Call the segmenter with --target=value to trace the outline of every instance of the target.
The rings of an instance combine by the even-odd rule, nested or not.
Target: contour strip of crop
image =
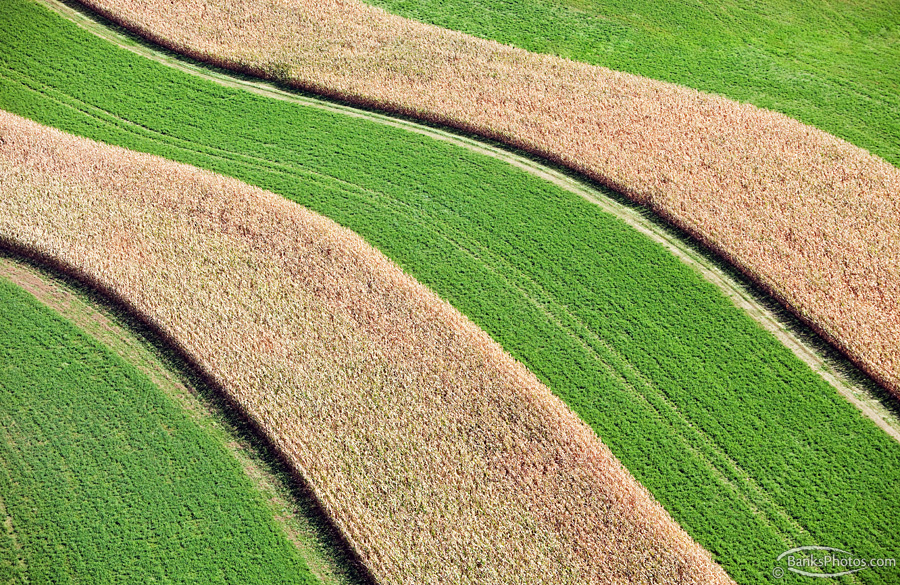
[[[413,583],[486,579],[495,582],[730,582],[726,575],[671,519],[572,412],[476,327],[347,230],[281,198],[232,180],[154,157],[92,143],[1,113],[0,230],[8,244],[41,255],[120,298],[189,354],[263,427],[291,463],[302,473],[375,575],[385,582]]]
[[[732,460],[673,406],[669,404],[665,396],[652,388],[652,384],[625,359],[574,316],[563,308],[562,310],[570,324],[564,324],[556,313],[544,306],[538,298],[512,281],[507,281],[509,285],[517,290],[555,323],[585,347],[607,371],[608,375],[615,379],[652,413],[656,424],[661,424],[670,430],[679,440],[687,451],[712,470],[717,481],[730,496],[744,503],[766,525],[781,536],[781,543],[785,549],[799,542],[810,544],[816,541],[766,493]],[[480,254],[487,254],[492,263],[503,265],[503,260],[483,250],[476,254],[467,249],[465,245],[448,238],[457,248],[480,262],[484,261]],[[403,205],[405,212],[411,216],[421,216],[424,221],[434,224],[441,224],[441,220]],[[486,268],[505,280],[490,264],[485,264]],[[532,282],[538,289],[537,296],[545,296],[537,284]],[[341,182],[346,187],[357,187],[349,183]],[[518,277],[528,280],[528,276],[520,273]],[[515,272],[514,267],[506,267]]]
[[[900,166],[900,68],[900,13],[894,0],[857,0],[853,2],[823,2],[819,0],[717,0],[713,2],[670,0],[664,4],[653,0],[412,0],[364,0],[398,15],[540,53],[547,53],[714,93],[780,112],[842,138]]]
[[[225,3],[197,0],[177,4],[123,0],[79,0],[82,4],[167,47],[210,62],[332,96],[454,126],[520,147],[571,167],[647,206],[711,247],[761,285],[888,388],[900,393],[900,308],[900,170],[850,144],[779,114],[681,87],[544,55],[539,55],[397,17],[353,0],[241,0]]]
[[[823,357],[820,352],[799,338],[788,324],[767,308],[713,263],[695,252],[678,237],[645,218],[636,210],[620,204],[599,191],[554,169],[505,149],[436,128],[287,91],[259,80],[243,79],[201,66],[165,53],[151,45],[143,44],[94,20],[89,12],[82,12],[57,0],[37,0],[60,15],[92,33],[130,51],[176,69],[228,87],[235,87],[269,98],[291,102],[355,118],[360,118],[448,142],[486,156],[498,159],[582,197],[622,220],[642,234],[660,244],[716,286],[740,308],[781,341],[800,359],[811,367],[849,401],[893,438],[900,442],[900,419],[864,386],[852,381]],[[246,160],[274,171],[313,175],[325,181],[334,181],[351,189],[364,189],[360,185],[296,166],[287,166],[261,158],[210,146],[203,148],[196,142],[181,141],[171,136],[161,134],[117,116],[4,68],[4,74],[70,107],[101,119],[108,119],[152,139],[170,141],[186,151],[209,153],[227,160]]]
[[[321,585],[370,585],[353,561],[352,554],[340,541],[330,522],[318,509],[313,499],[306,494],[304,485],[290,476],[290,470],[279,462],[234,410],[230,408],[190,370],[189,365],[176,359],[160,340],[154,339],[144,327],[129,321],[129,317],[73,282],[26,263],[22,258],[0,257],[0,280],[7,279],[31,295],[41,304],[66,320],[147,377],[151,383],[190,415],[192,421],[217,440],[239,463],[265,501],[268,509],[278,525],[300,553],[311,573]],[[23,557],[19,573],[26,575]],[[300,575],[291,573],[290,580],[301,579]],[[0,498],[0,519],[4,516]]]
[[[727,487],[734,498],[744,503],[767,525],[782,536],[782,543],[787,544],[810,538],[809,534],[736,462],[701,429],[693,425],[689,418],[623,355],[598,335],[581,319],[564,306],[556,305],[551,307],[541,301],[552,296],[538,283],[487,249],[447,237],[449,241],[527,299],[532,305],[592,355],[610,378],[615,380],[648,410],[655,422],[668,428],[686,450],[712,470],[720,484]],[[423,218],[429,223],[439,225],[443,223],[439,217],[427,215]],[[421,211],[406,208],[409,215],[421,215]],[[508,278],[503,274],[515,274],[519,282]]]
[[[6,259],[0,258],[0,473],[0,519],[5,520],[5,534],[0,533],[0,581],[6,585],[34,583],[164,581],[174,583],[191,581],[200,573],[210,585],[244,580],[262,584],[319,584],[276,523],[267,495],[257,490],[223,440],[195,418],[198,411],[186,409],[140,371],[69,322],[8,281]],[[108,334],[108,322],[96,322],[90,317],[80,320]]]
[[[580,344],[601,364],[607,374],[629,392],[651,412],[657,424],[662,424],[676,436],[686,450],[711,469],[717,481],[731,496],[744,503],[765,524],[779,534],[785,550],[797,542],[812,543],[807,532],[776,503],[732,460],[668,401],[627,359],[612,348],[583,322],[562,307],[553,310],[544,305],[538,298],[547,296],[539,285],[495,255],[484,249],[473,251],[467,245],[449,236],[443,236],[446,240],[516,290],[552,322]],[[427,214],[396,201],[391,201],[389,205],[401,207],[405,216],[417,218],[429,224],[439,226],[443,223],[439,217]],[[533,291],[523,288],[496,270],[498,264],[528,282]],[[344,181],[338,181],[342,186],[363,192],[370,201],[376,200],[379,195]],[[214,152],[225,154],[227,160],[247,158],[240,154],[213,148]],[[107,114],[85,104],[77,104],[86,113]],[[256,158],[255,162],[271,169],[281,166]],[[133,131],[138,130],[124,119],[116,120]],[[179,149],[196,152],[189,142]]]
[[[563,307],[553,310],[541,303],[540,299],[548,294],[536,283],[497,256],[484,249],[473,251],[466,244],[444,235],[455,247],[478,262],[517,291],[596,358],[610,376],[627,389],[652,412],[657,423],[665,425],[681,441],[685,448],[712,470],[720,484],[728,486],[733,496],[744,503],[766,524],[782,535],[782,543],[788,548],[798,539],[809,539],[807,532],[766,493],[759,486],[745,471],[682,413],[644,376],[623,356],[611,347],[583,322]],[[443,225],[441,218],[409,207],[400,202],[390,201],[391,205],[401,207],[406,215],[418,218],[432,225]],[[82,103],[72,106],[72,98],[65,96],[69,106],[84,108],[83,112],[109,116],[134,131],[142,130],[158,139],[163,137]],[[257,164],[277,170],[281,165],[217,148],[211,148],[215,156],[223,156],[228,160],[250,159]],[[338,182],[345,188],[364,193],[369,198],[377,199],[379,195],[353,184],[306,170],[304,174]],[[528,282],[530,290],[526,290],[497,271],[498,265]],[[195,144],[185,142],[178,148],[197,153]],[[885,429],[895,437],[897,432],[888,425]]]
[[[750,335],[732,308],[701,292],[694,275],[640,236],[618,228],[617,222],[547,184],[442,143],[450,141],[480,152],[487,148],[435,130],[266,88],[264,84],[228,79],[220,73],[204,73],[285,100],[277,102],[219,88],[108,47],[23,2],[13,2],[11,34],[0,37],[16,79],[13,84],[0,75],[0,100],[19,111],[86,135],[216,169],[268,187],[350,224],[450,298],[535,369],[618,452],[700,541],[707,543],[740,579],[755,583],[784,548],[785,534],[776,535],[730,486],[720,486],[722,477],[669,432],[635,395],[595,369],[606,367],[564,336],[554,333],[551,320],[520,302],[521,293],[539,280],[543,285],[527,295],[553,308],[557,315],[576,312],[593,332],[628,355],[618,371],[648,375],[723,449],[814,534],[796,544],[843,543],[850,548],[882,552],[893,548],[883,536],[893,533],[896,484],[891,488],[894,449],[791,360],[762,333]],[[491,249],[505,261],[494,268],[487,265],[499,256],[484,254],[476,264],[461,253],[460,242],[468,249]],[[826,461],[840,469],[848,453],[855,453],[853,468],[825,477],[814,471]],[[644,357],[622,341],[635,334],[652,336]],[[865,510],[846,515],[838,492],[868,503]],[[671,333],[659,338],[658,323],[681,339],[683,353],[672,354]],[[254,161],[219,159],[225,144],[233,154],[254,153]],[[507,153],[505,159],[542,177],[548,174]],[[309,168],[338,180],[309,185]],[[655,309],[631,307],[630,302],[652,296]],[[197,146],[189,150],[169,146],[178,136]],[[492,276],[512,266],[502,279],[515,285],[507,290]],[[603,296],[583,299],[585,285]],[[150,51],[150,55],[172,64],[174,58]],[[690,325],[677,322],[689,306]],[[279,161],[277,172],[258,157]],[[571,251],[564,257],[552,257],[559,246]],[[613,282],[601,276],[610,269],[618,272]],[[155,130],[150,141],[133,132]],[[529,243],[511,226],[524,226]],[[51,89],[66,107],[43,94]],[[316,158],[307,158],[310,144],[316,144]],[[16,48],[16,29],[27,44]],[[411,138],[426,133],[440,142]],[[609,203],[595,197],[593,201],[607,210]],[[128,85],[125,94],[109,89]],[[630,288],[634,276],[643,284]],[[692,353],[701,348],[702,363]],[[371,150],[372,140],[384,148]],[[568,188],[585,197],[585,190]]]

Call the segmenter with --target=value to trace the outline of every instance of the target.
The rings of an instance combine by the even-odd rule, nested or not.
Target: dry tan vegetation
[[[378,580],[387,583],[731,583],[722,570],[683,532],[578,417],[483,332],[351,232],[276,195],[198,169],[81,139],[0,111],[0,241],[41,256],[118,297],[192,357],[257,422],[311,488]]]
[[[900,396],[900,170],[860,149],[785,116],[688,89],[553,57],[537,55],[393,16],[353,0],[187,0],[174,4],[160,0],[78,0],[122,24],[169,47],[224,66],[290,82],[299,87],[456,126],[536,152],[578,170],[648,206],[715,249],[786,304],[877,379]]]

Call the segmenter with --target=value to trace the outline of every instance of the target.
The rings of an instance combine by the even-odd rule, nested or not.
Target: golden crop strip
[[[652,209],[710,246],[778,298],[884,385],[900,395],[900,194],[900,170],[857,147],[777,113],[670,84],[550,56],[539,55],[398,17],[353,0],[185,0],[174,4],[161,0],[78,0],[85,5],[170,48],[230,68],[287,81],[302,88],[455,126],[529,150],[578,170]]]
[[[206,171],[75,137],[0,111],[0,241],[44,258],[121,300],[194,359],[270,438],[294,469],[306,479],[327,512],[381,583],[732,583],[722,570],[664,511],[577,416],[482,331],[350,231],[276,195]]]

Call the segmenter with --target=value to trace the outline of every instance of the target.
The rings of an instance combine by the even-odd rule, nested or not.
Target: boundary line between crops
[[[77,330],[100,344],[103,348],[140,372],[168,398],[181,407],[194,424],[210,435],[233,456],[259,496],[283,536],[294,546],[312,574],[324,585],[376,585],[363,572],[339,538],[330,518],[306,492],[306,487],[289,472],[277,455],[246,426],[242,413],[217,399],[216,392],[193,368],[176,354],[168,354],[165,344],[123,309],[85,284],[4,247],[0,247],[0,280],[6,280],[21,288],[39,303],[71,323]],[[0,519],[7,518],[6,531],[11,532],[10,517],[0,496]],[[20,563],[24,568],[25,560],[22,556]]]
[[[545,296],[550,296],[541,285],[503,259],[485,250],[474,250],[450,236],[444,236],[466,255],[480,263],[482,267],[504,281],[561,330],[596,359],[610,378],[634,395],[636,399],[655,414],[655,420],[666,426],[694,457],[712,471],[713,476],[722,484],[730,487],[734,493],[760,520],[782,538],[782,542],[790,547],[790,542],[813,542],[801,539],[810,533],[765,491],[748,473],[702,430],[694,425],[663,392],[658,389],[633,363],[609,344],[562,304],[555,310],[521,285],[482,259],[489,255],[494,262],[499,263]],[[638,380],[634,383],[624,375],[623,370],[629,371]],[[790,527],[791,532],[772,519],[776,516]],[[424,214],[429,222],[443,223],[441,219]],[[561,315],[568,319],[568,324],[563,322]],[[602,355],[598,345],[606,355]]]
[[[619,202],[583,181],[520,154],[462,135],[408,120],[285,90],[269,82],[245,78],[208,65],[200,65],[143,41],[137,41],[131,33],[122,33],[102,23],[84,8],[76,8],[61,0],[33,0],[87,31],[120,47],[169,67],[229,87],[242,89],[261,96],[295,103],[333,113],[362,119],[440,140],[482,155],[498,159],[581,197],[620,219],[639,232],[659,244],[718,288],[739,308],[774,336],[880,428],[895,440],[900,442],[900,413],[886,406],[876,393],[852,380],[837,368],[859,371],[845,359],[828,360],[796,334],[793,326],[757,300],[752,292],[699,252],[671,229],[655,223],[644,215],[648,210],[632,207]],[[828,361],[843,361],[836,367]]]

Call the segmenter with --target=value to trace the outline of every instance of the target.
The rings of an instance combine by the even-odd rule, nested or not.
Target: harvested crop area
[[[647,206],[709,246],[753,278],[886,386],[900,393],[900,318],[896,299],[900,297],[900,170],[861,149],[779,114],[682,87],[545,55],[539,55],[397,17],[357,2],[332,0],[311,2],[246,0],[224,3],[195,0],[178,4],[124,0],[84,0],[84,4],[168,47],[221,65],[280,80],[302,88],[455,126],[520,147],[571,167]]]
[[[204,171],[72,137],[3,112],[1,119],[0,231],[8,243],[51,260],[122,300],[176,343],[230,394],[304,477],[376,577],[391,583],[474,580],[497,582],[658,582],[726,583],[731,581],[628,473],[586,425],[489,337],[352,233],[277,196]]]
[[[35,583],[193,583],[202,574],[202,583],[318,584],[235,458],[217,440],[205,432],[180,405],[161,392],[148,378],[0,275],[0,522],[0,582],[8,585]],[[8,173],[5,156],[0,174]]]
[[[773,559],[789,548],[804,545],[838,546],[862,555],[900,557],[900,445],[866,419],[819,376],[693,270],[664,249],[581,196],[438,135],[398,127],[396,120],[285,93],[274,99],[227,85],[151,61],[160,54],[127,52],[28,1],[10,0],[0,16],[0,107],[67,131],[224,173],[282,195],[353,229],[485,330],[562,398],[590,427],[692,537],[704,546],[737,582],[757,584],[771,575]],[[866,583],[893,583],[892,575],[869,571],[858,579]]]

